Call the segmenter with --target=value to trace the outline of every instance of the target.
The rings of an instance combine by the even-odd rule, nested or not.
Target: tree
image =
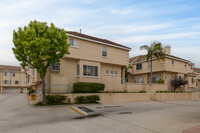
[[[130,74],[129,69],[132,69],[132,66],[128,66],[126,67],[125,68],[125,83],[129,82],[128,81],[128,77],[131,73]]]
[[[158,42],[156,42],[154,41],[151,45],[150,47],[146,45],[141,46],[140,49],[143,50],[143,49],[147,51],[147,54],[145,55],[148,63],[149,59],[150,59],[151,63],[151,79],[150,83],[152,83],[152,63],[154,56],[157,60],[161,61],[159,60],[165,58],[165,53],[164,55],[163,50],[162,43]]]
[[[174,93],[176,90],[176,89],[182,86],[184,87],[184,86],[188,84],[188,81],[184,79],[176,77],[172,80],[171,79],[171,84],[174,89]]]
[[[45,92],[45,76],[48,68],[52,63],[56,63],[60,64],[60,58],[62,58],[65,54],[69,54],[68,50],[69,44],[67,41],[68,37],[63,29],[61,30],[55,27],[53,23],[51,23],[49,27],[46,22],[39,22],[35,20],[36,21],[30,21],[29,25],[24,27],[23,29],[19,27],[17,31],[13,30],[13,38],[14,48],[12,48],[13,52],[14,53],[16,58],[20,63],[20,65],[24,68],[29,65],[32,69],[36,69],[39,74],[39,75],[42,80],[42,85],[43,101],[44,105],[46,103]]]

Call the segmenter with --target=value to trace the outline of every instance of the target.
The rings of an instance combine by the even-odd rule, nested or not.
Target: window
[[[160,75],[158,74],[154,74],[156,75],[152,75],[152,83],[156,83],[159,79],[160,81]]]
[[[187,64],[185,64],[185,69],[187,66]]]
[[[33,69],[33,76],[35,76],[35,69]]]
[[[184,77],[183,76],[179,76],[179,79],[184,79]]]
[[[50,66],[50,70],[53,71],[60,71],[60,65],[57,63],[52,63]]]
[[[27,68],[29,73],[30,69],[29,65],[28,64],[28,66]]]
[[[144,83],[144,78],[143,77],[139,77],[138,79],[137,77],[137,83]]]
[[[13,72],[13,78],[15,76],[15,72]]]
[[[77,64],[77,74],[79,77],[80,73],[80,66],[81,65]]]
[[[107,57],[107,47],[106,46],[102,46],[102,55],[103,57]]]
[[[109,75],[109,70],[106,70],[106,75]]]
[[[151,61],[149,61],[148,64],[148,68],[151,68]]]
[[[74,47],[78,47],[78,40],[76,40],[71,38],[69,39],[70,45],[70,46]]]
[[[4,80],[4,84],[10,84],[12,82],[9,80]]]
[[[118,74],[116,70],[115,72],[115,76],[119,75]]]
[[[4,74],[4,76],[10,76],[10,72],[5,71]]]
[[[142,70],[142,63],[138,64],[136,66],[136,70]]]
[[[173,59],[172,62],[173,66],[175,63]]]
[[[15,80],[15,84],[19,84],[19,81],[17,80]]]
[[[195,78],[192,78],[192,85],[195,81]]]
[[[113,70],[112,71],[111,69],[110,74],[113,75]]]
[[[191,70],[193,70],[193,66],[191,66]]]
[[[83,76],[89,76],[98,77],[98,67],[97,66],[93,66],[83,65]]]

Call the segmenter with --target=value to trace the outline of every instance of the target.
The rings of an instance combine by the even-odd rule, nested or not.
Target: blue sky
[[[162,42],[164,46],[167,45],[171,45],[172,49],[172,54],[193,61],[196,65],[196,67],[200,67],[200,59],[199,61],[200,53],[200,0],[132,0],[29,0],[1,0],[0,3],[0,64],[19,65],[19,63],[14,56],[11,49],[13,47],[12,38],[12,34],[13,30],[28,24],[31,20],[46,21],[49,25],[52,21],[57,27],[67,30],[79,31],[81,28],[83,33],[111,40],[122,44],[131,47],[130,57],[145,53],[145,51],[138,50],[140,46],[145,44],[149,45],[153,40]]]

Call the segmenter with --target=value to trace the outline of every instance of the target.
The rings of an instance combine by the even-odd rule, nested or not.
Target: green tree
[[[30,21],[29,25],[24,27],[23,29],[19,27],[17,31],[13,30],[13,38],[14,48],[12,48],[13,52],[14,53],[16,58],[20,63],[20,65],[24,68],[29,65],[32,69],[36,69],[39,74],[41,79],[42,79],[42,85],[43,101],[44,105],[46,102],[45,93],[45,76],[48,68],[52,63],[56,63],[60,64],[60,58],[62,58],[65,54],[69,54],[68,50],[69,44],[67,41],[68,37],[63,29],[61,30],[55,27],[53,23],[51,23],[49,27],[46,22],[39,22],[35,20],[36,21]]]
[[[151,79],[150,83],[152,83],[152,62],[154,57],[158,60],[160,61],[160,59],[164,59],[165,57],[165,53],[164,55],[163,50],[162,43],[158,42],[156,42],[154,41],[150,46],[150,48],[148,45],[144,45],[139,48],[142,50],[143,50],[143,49],[147,51],[147,54],[145,55],[148,63],[149,59],[151,63]]]

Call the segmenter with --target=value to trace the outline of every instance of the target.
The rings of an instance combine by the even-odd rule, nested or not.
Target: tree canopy
[[[53,23],[51,23],[49,27],[46,22],[39,22],[35,20],[36,21],[31,21],[28,26],[24,26],[24,28],[19,28],[17,32],[14,29],[13,36],[13,42],[15,47],[12,49],[15,55],[15,56],[20,63],[23,68],[26,66],[30,65],[31,68],[36,68],[38,73],[39,73],[41,78],[43,77],[51,63],[60,63],[60,57],[61,59],[64,55],[69,53],[68,48],[69,44],[67,43],[67,39],[68,37],[63,29],[61,30],[55,27]]]

